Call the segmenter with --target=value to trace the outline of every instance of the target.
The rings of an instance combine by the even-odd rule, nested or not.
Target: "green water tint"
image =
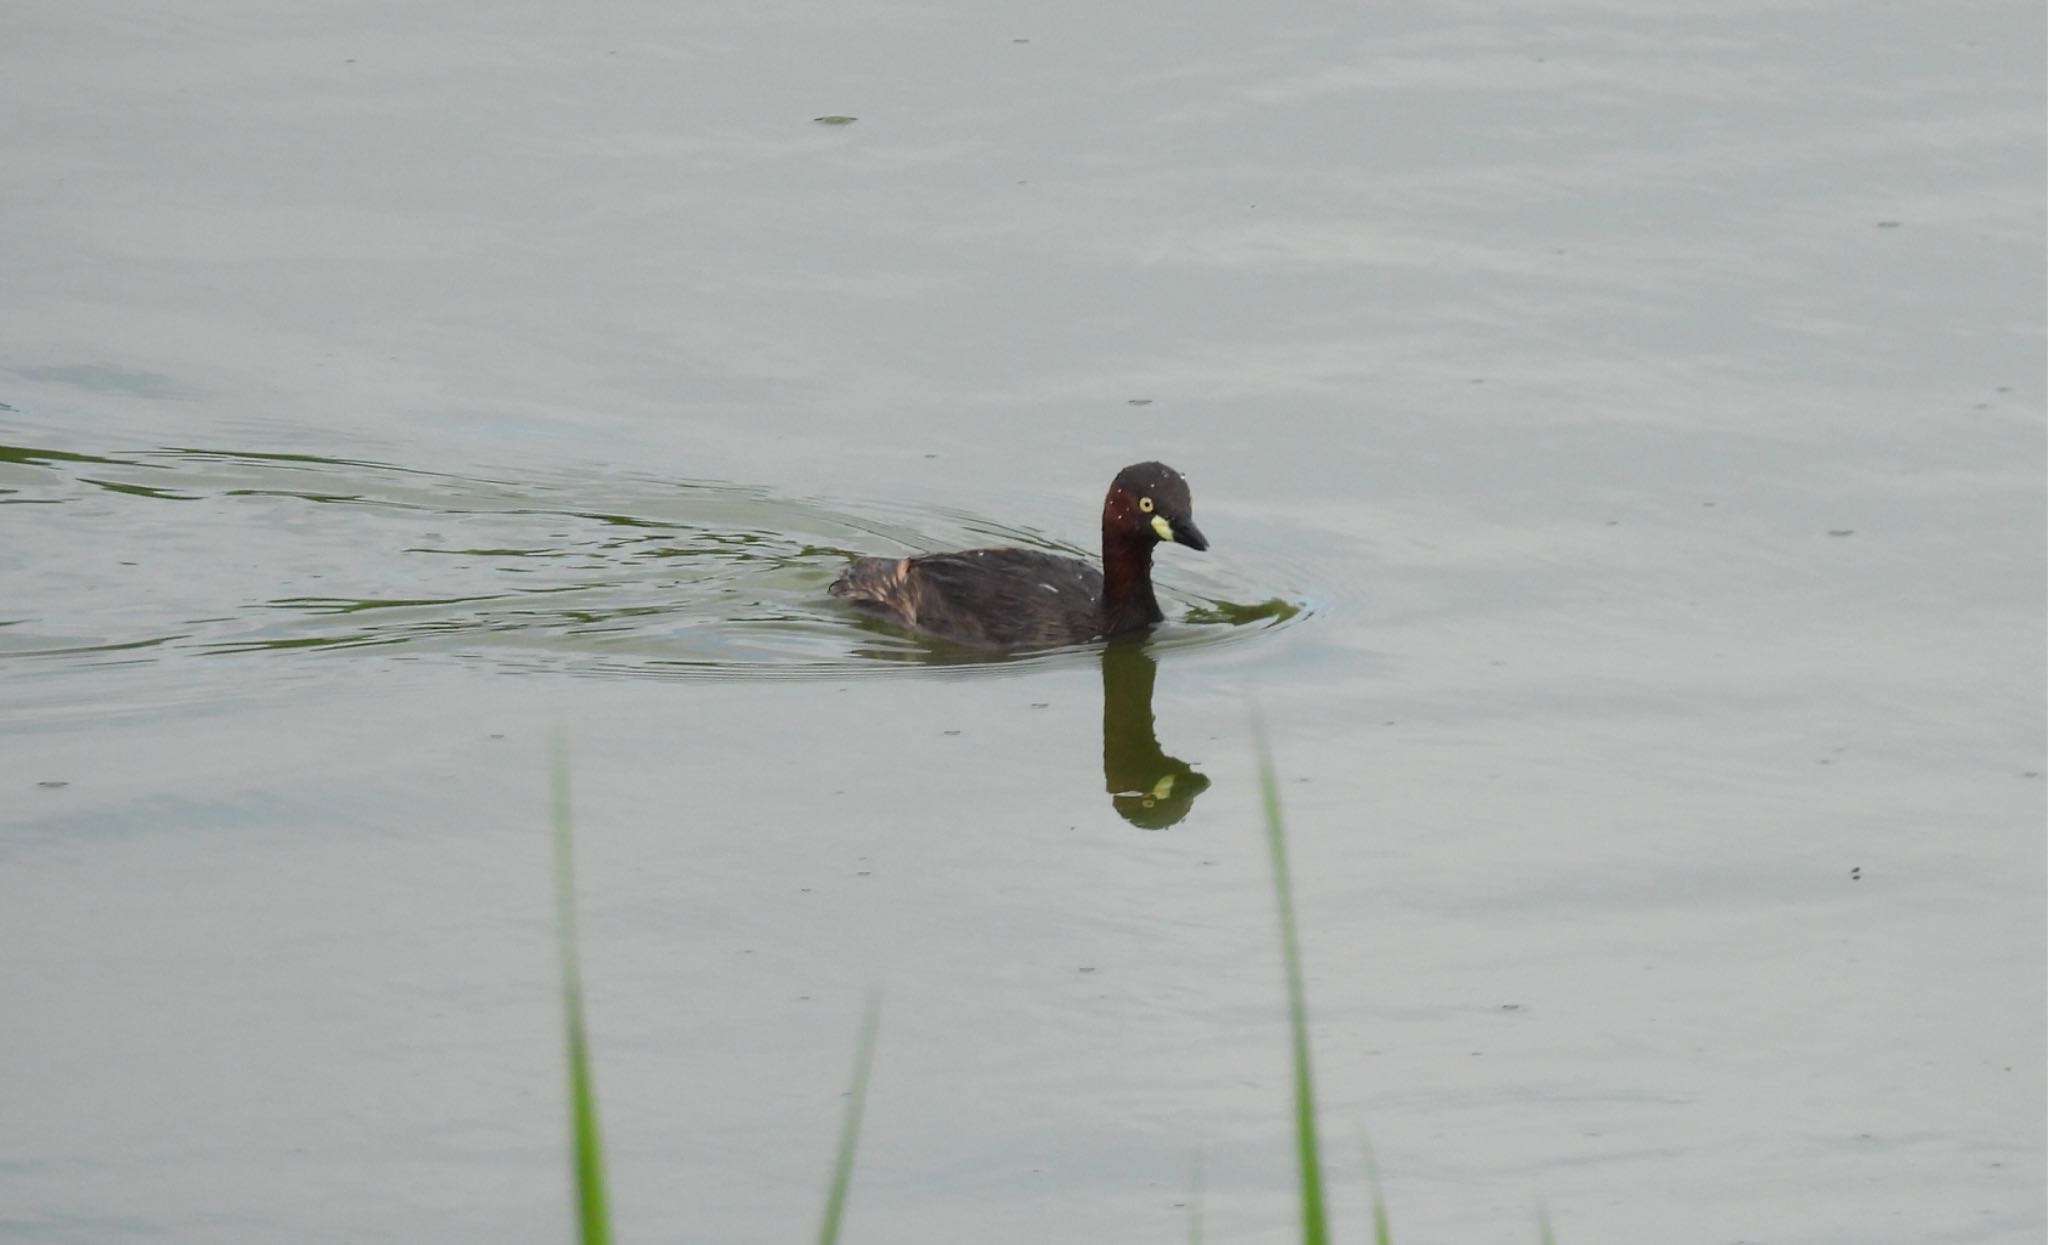
[[[449,475],[360,459],[183,447],[106,454],[0,446],[0,500],[62,533],[63,541],[23,534],[24,548],[68,547],[116,568],[90,600],[17,598],[12,614],[24,624],[0,646],[0,658],[55,658],[151,645],[160,652],[223,656],[372,648],[600,676],[698,678],[845,678],[884,673],[907,665],[969,673],[1091,659],[1094,648],[991,654],[930,641],[843,607],[823,590],[856,553],[1009,544],[1093,556],[1064,543],[941,508],[865,507],[860,514],[736,485],[612,476],[521,482]],[[1167,612],[1184,617],[1151,634],[1154,651],[1232,642],[1300,615],[1301,607],[1283,600],[1241,604],[1160,584]],[[69,582],[68,567],[34,567],[49,584]],[[121,565],[135,565],[136,592],[125,591]],[[1175,568],[1175,577],[1212,575],[1214,567]]]
[[[0,445],[0,462],[32,466],[46,466],[58,463],[134,466],[142,465],[126,460],[47,449]]]
[[[82,482],[116,493],[145,498],[174,501],[194,501],[205,500],[202,494],[180,493],[169,490],[138,484],[79,477]]]
[[[1293,619],[1303,612],[1303,605],[1276,598],[1254,604],[1241,604],[1218,600],[1209,600],[1206,604],[1192,608],[1185,614],[1185,621],[1193,624],[1243,626],[1257,624],[1277,625]]]

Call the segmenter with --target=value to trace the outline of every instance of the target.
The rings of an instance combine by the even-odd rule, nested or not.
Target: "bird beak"
[[[1196,551],[1207,551],[1208,541],[1194,524],[1186,519],[1172,523],[1172,539]]]

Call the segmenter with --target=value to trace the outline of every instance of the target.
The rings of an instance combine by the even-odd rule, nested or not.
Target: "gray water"
[[[546,813],[547,740],[559,727],[573,755],[588,1002],[622,1240],[786,1243],[814,1233],[863,999],[879,989],[885,1015],[846,1239],[901,1242],[1183,1241],[1194,1167],[1209,1241],[1280,1242],[1295,1231],[1284,1010],[1248,723],[1261,710],[1285,781],[1332,1190],[1348,1240],[1367,1231],[1357,1134],[1371,1135],[1399,1241],[1533,1240],[1540,1200],[1563,1241],[2039,1242],[2044,1216],[2044,30],[2038,4],[1049,6],[997,16],[945,5],[306,6],[175,2],[145,6],[13,5],[0,27],[0,1240],[33,1242],[566,1241],[570,1235]],[[1160,552],[1169,622],[1145,646],[969,661],[842,612],[822,590],[848,555],[1012,542],[1087,551],[1108,477],[1146,457],[1186,472],[1212,552]]]

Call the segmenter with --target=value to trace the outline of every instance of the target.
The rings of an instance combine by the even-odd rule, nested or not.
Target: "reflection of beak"
[[[1208,541],[1190,520],[1179,520],[1172,523],[1173,539],[1196,551],[1207,551]]]

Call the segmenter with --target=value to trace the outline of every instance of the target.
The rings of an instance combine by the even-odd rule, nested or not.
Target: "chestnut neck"
[[[1151,579],[1153,548],[1156,543],[1150,532],[1134,532],[1112,511],[1105,511],[1103,527],[1103,588],[1100,606],[1107,635],[1141,629],[1162,621],[1163,614],[1157,602]]]

